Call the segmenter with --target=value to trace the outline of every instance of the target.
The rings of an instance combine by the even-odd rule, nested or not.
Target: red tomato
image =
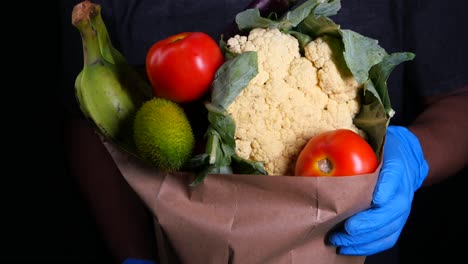
[[[346,129],[339,129],[335,130],[329,131],[320,134],[310,139],[299,155],[295,167],[295,176],[348,176],[362,174],[372,173],[378,168],[378,161],[374,151],[365,139],[353,131]]]
[[[183,32],[159,41],[153,44],[147,53],[146,60],[146,71],[150,82],[152,86],[154,96],[161,97],[180,103],[193,101],[199,99],[209,90],[216,71],[223,64],[224,58],[218,45],[208,34],[201,32]]]

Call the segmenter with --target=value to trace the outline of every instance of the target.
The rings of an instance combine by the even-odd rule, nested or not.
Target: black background
[[[62,134],[63,111],[60,106],[57,94],[62,83],[60,58],[61,50],[60,22],[58,1],[18,2],[16,6],[4,6],[2,34],[4,55],[2,75],[5,81],[2,87],[2,132],[1,205],[1,231],[0,263],[110,263],[110,256],[105,245],[100,236],[90,213],[73,179],[69,176],[65,162]]]

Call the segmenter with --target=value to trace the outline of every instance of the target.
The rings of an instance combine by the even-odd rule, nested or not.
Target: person
[[[414,59],[396,67],[387,82],[394,115],[389,126],[384,149],[382,169],[375,188],[371,208],[353,215],[345,221],[343,228],[331,234],[327,242],[338,247],[338,254],[367,256],[366,263],[404,263],[404,257],[417,254],[421,261],[427,254],[429,260],[448,254],[458,254],[456,243],[449,248],[436,239],[451,239],[456,236],[435,232],[436,228],[443,228],[453,235],[463,223],[456,217],[447,217],[446,214],[457,214],[461,208],[461,197],[467,176],[468,146],[468,122],[464,115],[464,108],[468,103],[467,41],[467,35],[462,32],[468,25],[464,13],[467,4],[462,0],[453,0],[447,5],[435,0],[356,0],[342,2],[341,10],[332,19],[343,28],[348,28],[374,39],[388,52],[410,51],[417,55]],[[63,88],[61,99],[67,113],[65,127],[71,172],[79,184],[92,210],[117,263],[143,261],[158,262],[149,214],[137,196],[127,184],[107,152],[79,112],[73,92],[74,79],[82,68],[81,42],[78,34],[69,21],[72,7],[80,1],[61,1],[63,45]],[[156,41],[182,31],[204,31],[217,40],[232,22],[234,16],[249,4],[250,0],[226,0],[198,1],[182,0],[160,1],[143,0],[137,1],[95,1],[100,6],[113,43],[134,66],[143,66],[147,50]],[[428,256],[427,248],[435,249]],[[432,208],[428,200],[438,207]]]

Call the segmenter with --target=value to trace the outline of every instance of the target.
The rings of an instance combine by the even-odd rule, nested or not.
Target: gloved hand
[[[131,258],[127,258],[127,260],[126,258],[122,264],[158,264],[155,262],[150,260],[142,259]]]
[[[387,130],[386,141],[384,146],[383,163],[374,191],[371,208],[353,215],[345,221],[343,230],[332,233],[329,237],[329,242],[338,248],[338,253],[346,255],[371,255],[393,247],[397,241],[409,215],[414,193],[421,185],[428,173],[429,167],[423,156],[422,148],[416,136],[406,128],[399,126],[389,126]]]

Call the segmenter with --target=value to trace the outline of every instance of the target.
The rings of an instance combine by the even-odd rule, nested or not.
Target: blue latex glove
[[[384,151],[382,168],[374,190],[371,208],[356,214],[347,219],[344,224],[344,229],[331,234],[328,241],[339,249],[337,253],[347,255],[371,255],[393,247],[397,241],[409,215],[414,193],[421,185],[428,173],[429,167],[423,156],[422,148],[416,136],[406,128],[398,126],[388,126]]]
[[[131,258],[127,258],[122,264],[158,264],[155,262],[150,260],[142,259]]]

